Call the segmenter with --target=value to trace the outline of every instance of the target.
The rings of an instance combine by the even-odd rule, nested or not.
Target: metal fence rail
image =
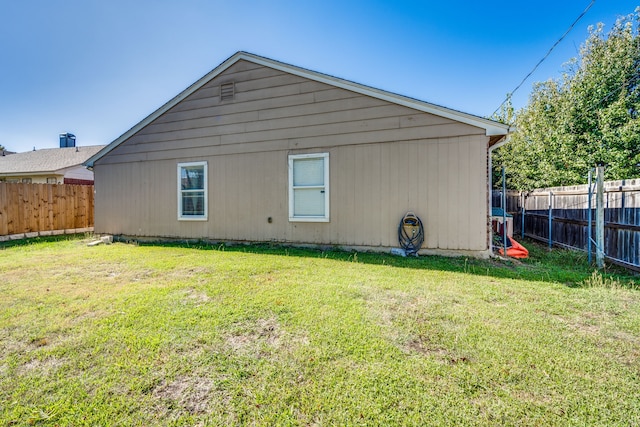
[[[589,225],[595,230],[595,197],[589,202],[589,185],[539,189],[529,192],[506,191],[506,210],[514,216],[514,233],[549,243],[551,245],[586,251],[595,251],[594,241],[589,242]],[[605,257],[608,261],[636,271],[640,271],[640,179],[606,182],[604,190],[604,249]],[[493,206],[500,206],[501,192],[493,191]]]

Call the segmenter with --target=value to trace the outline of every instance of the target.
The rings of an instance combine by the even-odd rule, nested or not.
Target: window
[[[56,184],[57,182],[57,181],[56,177],[47,177],[46,181],[48,185],[49,184]]]
[[[22,178],[21,182],[24,183],[32,183],[32,178]]]
[[[289,155],[289,221],[324,222],[329,222],[329,153],[324,153],[317,154]]]
[[[189,163],[180,163],[177,165],[178,179],[178,220],[207,220],[207,162],[191,162]]]

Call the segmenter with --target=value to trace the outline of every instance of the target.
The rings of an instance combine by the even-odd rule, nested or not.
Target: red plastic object
[[[507,256],[520,259],[524,258],[528,258],[529,253],[527,249],[512,238],[507,236],[512,246],[507,248]],[[502,248],[498,251],[500,255],[505,255]]]

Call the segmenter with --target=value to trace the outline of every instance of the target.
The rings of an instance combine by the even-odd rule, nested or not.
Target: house
[[[83,163],[102,149],[104,145],[76,147],[75,142],[75,137],[73,137],[73,146],[68,143],[70,134],[62,134],[60,138],[61,142],[60,148],[52,148],[35,150],[27,152],[12,154],[4,151],[0,157],[0,181],[10,182],[68,184],[93,184],[93,172],[86,168]]]
[[[385,251],[398,246],[398,224],[408,211],[414,212],[424,223],[424,241],[420,253],[488,255],[490,250],[489,173],[489,150],[504,142],[510,131],[507,125],[244,52],[238,52],[85,162],[95,172],[95,232],[127,237],[197,239],[216,241],[275,242]]]

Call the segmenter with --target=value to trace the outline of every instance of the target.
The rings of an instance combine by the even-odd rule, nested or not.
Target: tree
[[[640,7],[635,13],[619,19],[607,36],[603,33],[603,24],[590,28],[589,36],[580,51],[580,59],[573,59],[566,67],[561,78],[535,84],[527,106],[516,114],[515,122],[516,130],[510,142],[496,151],[493,163],[497,170],[503,165],[507,166],[509,188],[524,190],[536,188],[584,183],[589,169],[600,163],[606,165],[606,179],[627,179],[640,175]]]

